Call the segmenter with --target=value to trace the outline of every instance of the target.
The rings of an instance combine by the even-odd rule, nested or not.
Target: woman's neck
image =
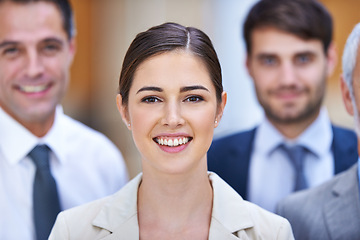
[[[207,239],[210,225],[211,217],[213,193],[210,181],[206,171],[201,174],[194,174],[183,176],[175,175],[163,176],[155,178],[144,173],[142,182],[139,188],[138,197],[138,214],[141,239],[177,239],[187,239],[183,234],[188,234],[193,239],[200,239],[198,237],[206,235],[205,239]]]

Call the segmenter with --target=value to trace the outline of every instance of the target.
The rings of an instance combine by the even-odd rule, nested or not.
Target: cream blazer
[[[138,188],[142,178],[142,174],[139,174],[119,191],[113,195],[84,205],[61,212],[58,216],[49,238],[51,240],[65,240],[70,239],[75,240],[92,239],[113,240],[139,240],[139,230],[137,212],[137,198]],[[285,240],[294,239],[290,225],[286,219],[265,210],[251,203],[244,200],[226,183],[217,174],[209,172],[209,178],[212,184],[214,194],[212,215],[209,234],[209,240],[264,239],[269,240],[274,239]]]

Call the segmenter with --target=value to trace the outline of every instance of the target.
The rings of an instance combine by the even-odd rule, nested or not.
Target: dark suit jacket
[[[325,239],[338,240],[342,239],[351,240],[360,239],[360,209],[359,186],[357,170],[358,165],[356,163],[355,166],[317,187],[303,191],[298,192],[293,194],[278,203],[277,213],[287,218],[290,222],[292,226],[295,238],[298,240],[312,240]]]
[[[216,173],[232,187],[245,199],[247,199],[247,189],[249,176],[249,168],[255,133],[257,128],[232,135],[216,140],[214,140],[208,152],[208,170]],[[358,160],[357,145],[357,139],[356,134],[352,131],[334,126],[332,126],[333,132],[333,137],[332,148],[334,156],[335,166],[335,174],[344,171],[354,164]]]

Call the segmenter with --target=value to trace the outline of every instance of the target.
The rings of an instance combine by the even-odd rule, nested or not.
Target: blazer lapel
[[[137,215],[134,216],[124,223],[122,224],[109,235],[101,239],[104,240],[138,240],[139,238],[139,229],[138,224]]]
[[[220,239],[229,240],[247,239],[245,232],[243,230],[254,227],[254,222],[253,224],[252,218],[246,207],[242,198],[217,175],[211,172],[209,175],[210,180],[211,180],[214,193],[212,216],[209,234],[209,240],[216,240]]]
[[[348,237],[352,240],[354,236],[360,236],[360,206],[359,189],[357,171],[357,163],[343,177],[339,178],[339,180],[334,186],[330,197],[326,203],[323,208],[325,220],[331,239],[350,239],[346,237]]]
[[[108,230],[110,235],[106,236],[103,240],[108,240],[115,239],[119,240],[123,239],[126,240],[139,239],[139,231],[137,215],[137,196],[138,188],[142,178],[142,174],[141,173],[133,179],[116,194],[114,195],[113,199],[103,206],[101,210],[94,220],[93,225],[100,228]]]
[[[212,219],[209,235],[209,240],[220,240],[218,239],[225,240],[239,240],[239,239],[243,240],[247,240],[249,239],[245,234],[239,238],[239,237],[236,236],[225,227],[224,226],[224,225],[214,219]]]

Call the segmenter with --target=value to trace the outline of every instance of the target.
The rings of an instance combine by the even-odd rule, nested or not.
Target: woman
[[[60,213],[49,239],[218,239],[292,239],[291,227],[286,220],[243,200],[240,196],[215,174],[207,172],[207,159],[206,155],[212,140],[214,128],[218,126],[226,103],[226,94],[222,89],[221,69],[217,56],[209,38],[198,29],[184,27],[174,23],[166,23],[138,34],[129,47],[123,63],[119,84],[120,94],[117,95],[117,104],[123,120],[132,133],[134,141],[141,154],[143,172],[136,177],[117,193],[107,198]]]

